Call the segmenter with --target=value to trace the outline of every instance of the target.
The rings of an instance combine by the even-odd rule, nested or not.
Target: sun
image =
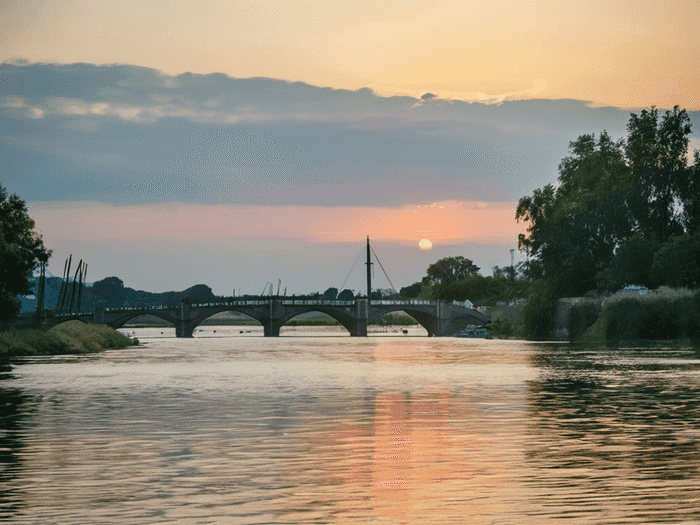
[[[419,246],[421,250],[430,250],[432,247],[432,242],[427,239],[423,239],[419,242]]]

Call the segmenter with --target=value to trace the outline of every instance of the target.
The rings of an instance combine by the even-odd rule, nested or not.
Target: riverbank
[[[120,349],[139,344],[137,339],[131,339],[106,325],[92,323],[88,324],[75,320],[63,323],[47,331],[32,329],[11,330],[0,332],[0,362],[7,362],[11,357],[48,355],[81,354],[100,352],[107,349]]]

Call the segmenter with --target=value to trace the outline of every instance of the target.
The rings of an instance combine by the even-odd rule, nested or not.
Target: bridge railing
[[[370,304],[377,305],[434,305],[436,301],[424,300],[372,300]]]
[[[312,299],[272,299],[279,301],[282,305],[319,306],[354,306],[358,300],[334,300]],[[258,299],[256,300],[249,299],[247,300],[235,300],[222,302],[196,303],[189,305],[196,308],[207,307],[248,306],[269,306],[271,299]],[[434,305],[436,301],[410,299],[412,300],[372,300],[370,304],[387,306],[396,305]],[[158,305],[160,306],[109,307],[104,310],[108,312],[125,312],[139,310],[149,310],[156,311],[176,308],[177,306]]]

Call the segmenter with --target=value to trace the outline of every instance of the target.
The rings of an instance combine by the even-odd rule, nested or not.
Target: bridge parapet
[[[354,336],[367,336],[367,325],[389,312],[402,311],[412,316],[434,336],[450,335],[459,330],[460,324],[488,324],[489,319],[475,310],[443,301],[411,300],[374,300],[370,302],[365,298],[359,298],[349,301],[315,299],[271,298],[265,298],[190,304],[184,303],[174,306],[107,308],[96,308],[94,316],[96,322],[102,322],[118,328],[137,316],[151,314],[172,323],[175,327],[177,337],[192,337],[196,327],[207,318],[224,311],[234,311],[246,314],[260,322],[264,329],[265,336],[278,336],[281,327],[297,315],[314,311],[325,313],[336,319]]]

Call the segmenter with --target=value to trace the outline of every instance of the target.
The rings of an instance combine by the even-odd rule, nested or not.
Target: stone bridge
[[[350,301],[326,300],[297,300],[277,297],[252,300],[231,301],[223,303],[191,304],[184,303],[173,307],[108,309],[104,308],[95,308],[94,321],[119,328],[135,317],[143,315],[152,315],[175,325],[177,337],[192,337],[196,327],[206,319],[220,312],[231,311],[246,314],[262,324],[265,336],[272,337],[279,336],[281,327],[298,315],[309,312],[322,312],[332,317],[348,330],[351,336],[367,336],[367,326],[385,314],[401,311],[411,316],[427,330],[429,336],[445,336],[452,335],[469,325],[487,325],[491,320],[478,311],[445,301],[425,301],[417,300],[397,301],[357,299]]]

